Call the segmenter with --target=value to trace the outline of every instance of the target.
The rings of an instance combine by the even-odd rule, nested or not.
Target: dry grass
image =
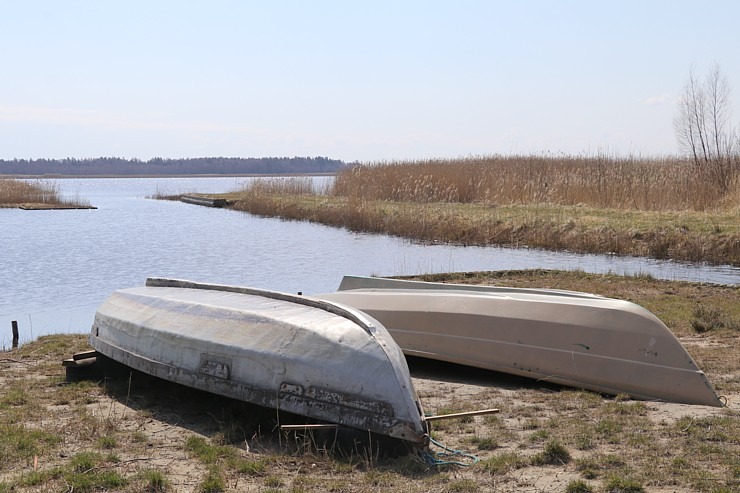
[[[314,188],[312,177],[272,177],[274,178],[257,179],[249,181],[242,190],[243,194],[265,195],[280,194],[285,194],[297,196],[300,195],[313,195],[319,193],[326,193],[325,189],[318,191]]]
[[[0,204],[4,204],[17,205],[23,203],[59,203],[60,197],[57,186],[50,182],[46,182],[38,181],[34,182],[9,179],[0,179]]]
[[[22,206],[44,208],[67,208],[90,207],[89,202],[77,198],[73,200],[66,199],[61,196],[58,185],[54,182],[41,180],[30,181],[11,179],[0,179],[0,208],[5,207],[15,207]]]
[[[729,197],[737,196],[740,191],[740,161],[736,162],[729,192],[724,193],[715,187],[709,178],[703,178],[691,161],[676,158],[646,159],[632,157],[622,158],[606,156],[582,157],[504,156],[482,156],[451,160],[401,161],[358,166],[341,171],[337,176],[332,194],[372,201],[376,200],[412,202],[451,202],[505,205],[522,204],[553,204],[565,206],[579,205],[598,208],[649,211],[673,211],[714,209],[733,205]]]
[[[414,383],[428,412],[437,413],[498,407],[501,414],[440,422],[433,435],[448,446],[479,456],[480,462],[466,469],[456,466],[429,467],[410,456],[383,458],[376,455],[341,455],[316,437],[276,433],[276,412],[206,394],[130,372],[108,380],[64,381],[60,360],[87,346],[82,335],[46,336],[0,357],[0,492],[71,491],[234,491],[335,492],[588,491],[656,491],[721,493],[740,489],[740,379],[737,374],[740,355],[737,330],[723,325],[697,334],[692,326],[698,303],[732,323],[740,321],[739,288],[654,280],[649,278],[542,271],[434,275],[430,280],[575,289],[629,299],[652,309],[673,330],[730,405],[724,408],[630,401],[457,366],[419,360],[410,361]]]

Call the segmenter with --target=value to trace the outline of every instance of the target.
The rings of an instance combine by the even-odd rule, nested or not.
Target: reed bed
[[[0,179],[0,204],[9,204],[16,205],[22,203],[59,203],[61,200],[57,185],[51,182],[37,181],[32,182],[9,179]]]
[[[58,207],[90,207],[89,202],[77,198],[73,200],[66,199],[62,196],[56,183],[44,180],[30,181],[11,179],[0,179],[0,207],[16,207],[21,204],[40,204]]]
[[[303,177],[277,177],[262,179],[255,179],[248,182],[244,187],[243,191],[253,194],[274,194],[303,195],[325,194],[328,191],[324,188],[317,190],[314,186],[312,177],[305,176]]]
[[[733,177],[729,190],[723,191],[714,185],[710,176],[702,172],[690,161],[678,158],[653,158],[597,156],[556,157],[538,156],[504,156],[494,155],[454,159],[440,159],[375,163],[348,168],[338,174],[331,192],[335,195],[365,200],[480,203],[505,205],[522,204],[584,205],[590,207],[649,211],[694,210],[699,211],[740,205],[740,156],[730,169]]]

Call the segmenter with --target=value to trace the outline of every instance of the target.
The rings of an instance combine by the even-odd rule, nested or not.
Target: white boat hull
[[[329,422],[395,437],[421,445],[426,441],[426,424],[402,353],[384,328],[365,314],[327,302],[281,293],[245,288],[162,279],[149,279],[146,286],[116,291],[101,305],[96,314],[90,341],[97,352],[151,375],[195,388]]]
[[[643,308],[630,302],[578,292],[457,285],[346,276],[337,292],[317,297],[363,311],[384,325],[405,354],[467,365],[610,394],[627,394],[635,398],[714,406],[722,405],[705,375],[675,337],[659,319]]]

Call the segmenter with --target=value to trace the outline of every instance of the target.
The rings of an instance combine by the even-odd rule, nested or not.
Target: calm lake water
[[[172,277],[206,282],[245,285],[273,290],[311,294],[335,291],[344,274],[389,276],[439,272],[534,268],[567,269],[628,274],[648,273],[658,278],[740,284],[740,269],[727,266],[704,266],[626,257],[600,256],[498,248],[457,247],[441,245],[425,246],[386,236],[362,234],[306,223],[260,218],[233,211],[208,208],[145,198],[153,193],[216,192],[238,189],[251,178],[131,178],[123,179],[73,179],[56,181],[65,196],[89,200],[98,210],[44,211],[0,210],[0,348],[10,347],[12,319],[19,322],[22,342],[47,333],[88,332],[98,305],[115,289],[142,285],[148,276]]]

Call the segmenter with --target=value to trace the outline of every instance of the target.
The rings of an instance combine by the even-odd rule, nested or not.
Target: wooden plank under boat
[[[107,357],[151,375],[202,390],[325,421],[393,437],[424,446],[428,440],[426,423],[402,352],[382,326],[361,312],[329,302],[288,294],[241,287],[206,284],[150,277],[145,286],[115,291],[97,310],[90,338],[92,347]]]
[[[397,280],[380,278],[345,276],[337,292],[317,296],[318,299],[336,302],[363,311],[384,325],[405,354],[488,369],[608,394],[627,394],[635,398],[714,406],[722,405],[709,381],[670,330],[653,314],[636,304],[591,294],[558,290],[493,287]]]

